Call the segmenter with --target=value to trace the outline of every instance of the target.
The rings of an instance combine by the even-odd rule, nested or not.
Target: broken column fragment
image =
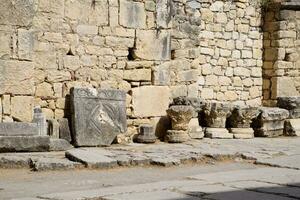
[[[234,138],[239,139],[244,139],[253,138],[254,136],[254,131],[251,127],[252,120],[258,116],[259,114],[259,109],[254,107],[244,107],[239,106],[234,108],[230,117],[229,118],[230,133],[232,133]]]
[[[288,118],[289,114],[287,110],[279,108],[273,107],[263,107],[261,108],[260,109],[260,113],[256,119],[253,122],[254,133],[256,137],[274,137],[281,136],[283,135],[284,123],[287,118]]]
[[[167,113],[171,120],[172,130],[168,130],[167,133],[165,140],[171,143],[179,143],[187,141],[190,137],[188,133],[188,129],[189,127],[188,125],[193,116],[193,108],[190,106],[179,105],[175,105],[170,107],[167,111]]]
[[[214,138],[225,139],[229,139],[233,138],[233,135],[229,133],[227,129],[226,128],[226,120],[229,115],[231,111],[231,105],[226,103],[221,103],[213,102],[211,103],[207,103],[205,106],[203,111],[205,116],[205,119],[207,127],[205,130],[205,137]]]
[[[107,90],[91,88],[82,88],[76,87],[71,90],[72,118],[72,123],[74,139],[75,146],[105,146],[110,145],[118,134],[126,132],[127,127],[126,114],[126,96],[125,92],[118,90]]]

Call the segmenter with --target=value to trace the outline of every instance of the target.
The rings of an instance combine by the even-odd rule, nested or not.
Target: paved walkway
[[[158,143],[150,145],[142,144],[133,144],[120,146],[116,145],[106,148],[88,148],[72,149],[66,152],[34,153],[10,153],[0,154],[0,168],[32,168],[37,171],[82,168],[86,167],[91,168],[98,168],[103,169],[119,167],[154,165],[170,167],[169,166],[184,164],[188,162],[209,163],[222,160],[229,160],[245,159],[259,164],[296,169],[300,169],[300,162],[296,162],[300,159],[300,137],[288,138],[258,138],[246,140],[215,140],[209,139],[197,140],[193,140],[184,144],[178,144]]]
[[[300,199],[300,138],[278,138],[274,139],[262,138],[257,138],[249,140],[214,140],[206,139],[199,141],[194,140],[184,144],[173,144],[159,143],[152,145],[145,145],[135,144],[124,146],[114,146],[107,148],[94,148],[74,149],[68,152],[67,159],[64,152],[53,153],[0,154],[1,166],[11,167],[14,162],[15,166],[26,167],[26,162],[31,162],[32,168],[45,172],[32,172],[22,169],[0,169],[0,199],[8,199],[29,200],[39,200],[44,199],[59,200],[92,199],[121,200],[128,199],[133,200],[138,199],[149,200],[164,199],[173,200],[208,199],[212,200],[225,199]],[[86,168],[101,168],[96,170],[78,169],[64,171],[44,171],[51,169]]]

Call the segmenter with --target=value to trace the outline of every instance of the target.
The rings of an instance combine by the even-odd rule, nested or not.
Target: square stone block
[[[35,5],[37,1],[29,0],[1,0],[0,15],[0,24],[8,25],[27,26],[31,24],[33,19],[35,15],[37,6]]]
[[[170,31],[166,30],[154,31],[156,30],[137,30],[136,49],[135,53],[138,58],[146,60],[170,60],[171,56],[171,42]]]
[[[135,2],[124,0],[122,1],[120,1],[120,11],[119,15],[120,20],[120,24],[126,27],[133,28],[145,28],[146,26],[146,14],[144,6],[144,4],[140,2]]]
[[[34,84],[33,77],[34,79],[33,73],[34,75],[34,67],[32,63],[32,62],[5,60],[0,60],[0,94],[8,93],[20,95],[28,95],[33,94]]]
[[[125,132],[127,128],[126,115],[126,96],[125,92],[118,90],[106,90],[90,88],[73,88],[71,91],[72,113],[72,125],[74,137],[74,141],[76,146],[105,146],[110,145],[118,134]]]
[[[169,87],[165,86],[143,86],[145,87],[133,88],[132,90],[132,94],[133,112],[134,116],[139,117],[152,117],[165,116],[166,114],[166,110],[168,109],[170,101],[170,92]]]

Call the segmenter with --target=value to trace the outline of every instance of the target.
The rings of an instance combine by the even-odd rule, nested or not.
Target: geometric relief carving
[[[110,145],[118,134],[126,132],[127,127],[126,118],[126,96],[125,92],[118,90],[105,90],[90,88],[73,88],[71,93],[72,105],[72,122],[74,135],[75,145],[78,146],[93,146]]]

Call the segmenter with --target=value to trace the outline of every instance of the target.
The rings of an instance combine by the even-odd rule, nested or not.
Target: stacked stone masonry
[[[299,71],[300,63],[300,47],[299,33],[300,27],[300,1],[288,1],[282,3],[271,5],[264,18],[265,22],[263,27],[264,33],[264,54],[263,77],[263,103],[268,106],[275,106],[278,97],[300,96],[300,69]]]
[[[70,89],[76,86],[123,90],[126,94],[126,107],[128,130],[124,137],[117,138],[118,141],[126,140],[138,131],[138,126],[142,124],[169,124],[161,117],[166,116],[166,111],[174,98],[182,96],[203,98],[205,100],[212,100],[250,106],[260,106],[262,98],[272,86],[270,82],[274,77],[266,77],[268,61],[266,57],[269,51],[266,45],[266,28],[262,29],[263,15],[258,1],[250,0],[235,0],[231,1],[215,0],[93,0],[21,0],[2,0],[0,11],[0,73],[1,118],[4,123],[14,121],[31,122],[33,115],[32,111],[35,106],[40,106],[47,119],[71,118],[70,103]],[[288,40],[288,44],[297,43],[296,39],[291,42],[289,38],[297,38],[296,27],[285,26],[287,30],[292,30],[290,34],[283,34]],[[287,49],[283,59],[292,59],[293,67],[297,65],[296,57]],[[283,75],[289,74],[294,77],[300,71],[287,69]],[[274,21],[274,18],[266,16],[267,21]],[[263,48],[267,49],[263,60]],[[298,11],[293,11],[294,16],[298,16]],[[296,85],[298,79],[293,79]],[[299,87],[295,86],[297,92]]]

